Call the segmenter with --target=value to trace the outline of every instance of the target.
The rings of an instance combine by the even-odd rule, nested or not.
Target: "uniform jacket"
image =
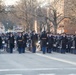
[[[48,36],[48,48],[53,48],[54,41],[53,36]]]
[[[41,40],[41,46],[45,47],[46,45],[47,47],[47,34],[45,33],[43,33],[40,38]]]
[[[11,37],[10,35],[8,41],[9,39],[9,46],[12,48],[14,48],[14,36]]]
[[[23,36],[20,37],[19,35],[17,38],[17,44],[18,48],[24,47],[23,46]]]
[[[31,38],[32,42],[32,45],[33,47],[36,46],[37,40],[38,42],[38,38],[37,34],[32,34]]]
[[[66,36],[64,37],[62,37],[61,41],[62,49],[66,49],[66,47],[68,40]]]
[[[2,46],[2,39],[0,35],[0,49]]]

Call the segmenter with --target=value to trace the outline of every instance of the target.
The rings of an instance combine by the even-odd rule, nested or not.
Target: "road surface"
[[[28,51],[26,53],[22,54],[18,54],[18,52],[14,52],[13,54],[7,53],[5,52],[0,54],[0,75],[76,75],[76,55],[67,53],[65,54],[56,53],[52,52],[52,54],[47,54],[49,53],[43,54],[41,53],[43,52],[32,53]]]

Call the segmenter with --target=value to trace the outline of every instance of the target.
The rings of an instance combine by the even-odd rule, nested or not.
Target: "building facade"
[[[59,25],[63,25],[62,26],[60,26],[64,28],[64,32],[68,33],[69,34],[75,34],[76,32],[76,0],[54,0],[54,6],[55,6],[58,13],[59,14],[63,14],[64,17],[68,17],[63,20],[65,21],[61,21],[63,22]]]
[[[65,28],[67,31],[67,33],[75,34],[76,32],[76,0],[65,0],[64,3],[65,4],[64,7],[64,16],[71,17],[69,18],[71,19],[66,22],[65,23]]]

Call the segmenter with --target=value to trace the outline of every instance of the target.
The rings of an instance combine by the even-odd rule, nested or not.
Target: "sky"
[[[15,5],[17,1],[20,1],[18,0],[3,0],[3,2],[4,2],[6,6],[11,5]]]
[[[21,1],[19,0],[3,0],[3,2],[4,2],[6,6],[11,5],[15,5],[17,1]],[[38,0],[38,2],[43,2],[44,1],[45,2],[50,1],[48,2],[53,2],[55,0]]]
[[[44,2],[42,1],[47,2],[48,1],[49,2],[53,2],[55,0],[38,0],[38,2]]]

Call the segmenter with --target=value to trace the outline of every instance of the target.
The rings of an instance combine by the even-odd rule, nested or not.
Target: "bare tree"
[[[2,12],[2,0],[0,0],[0,12]]]
[[[64,14],[58,14],[57,9],[55,9],[55,8],[51,6],[50,11],[51,9],[51,14],[50,12],[51,16],[49,17],[47,17],[47,21],[48,19],[51,23],[52,21],[52,23],[54,27],[54,32],[56,35],[57,31],[57,28],[60,23],[66,18],[68,18],[62,15]]]
[[[67,17],[60,13],[57,10],[56,6],[55,6],[58,3],[58,0],[56,0],[56,2],[54,3],[54,5],[50,5],[46,7],[46,10],[47,10],[47,8],[49,8],[49,16],[46,15],[40,15],[40,17],[44,17],[46,21],[47,25],[51,25],[49,24],[51,22],[53,24],[53,27],[54,27],[54,32],[56,34],[57,33],[57,29],[60,23],[66,18],[70,19],[69,17]],[[51,21],[49,22],[49,21]],[[49,26],[48,27],[49,27]]]
[[[25,23],[24,26],[27,30],[29,29],[33,29],[33,26],[36,15],[35,16],[36,10],[36,9],[38,5],[36,0],[22,0],[20,4],[17,6],[16,5],[15,13],[12,14],[16,16],[15,17],[19,19],[21,22],[22,20],[22,24],[24,22]]]

